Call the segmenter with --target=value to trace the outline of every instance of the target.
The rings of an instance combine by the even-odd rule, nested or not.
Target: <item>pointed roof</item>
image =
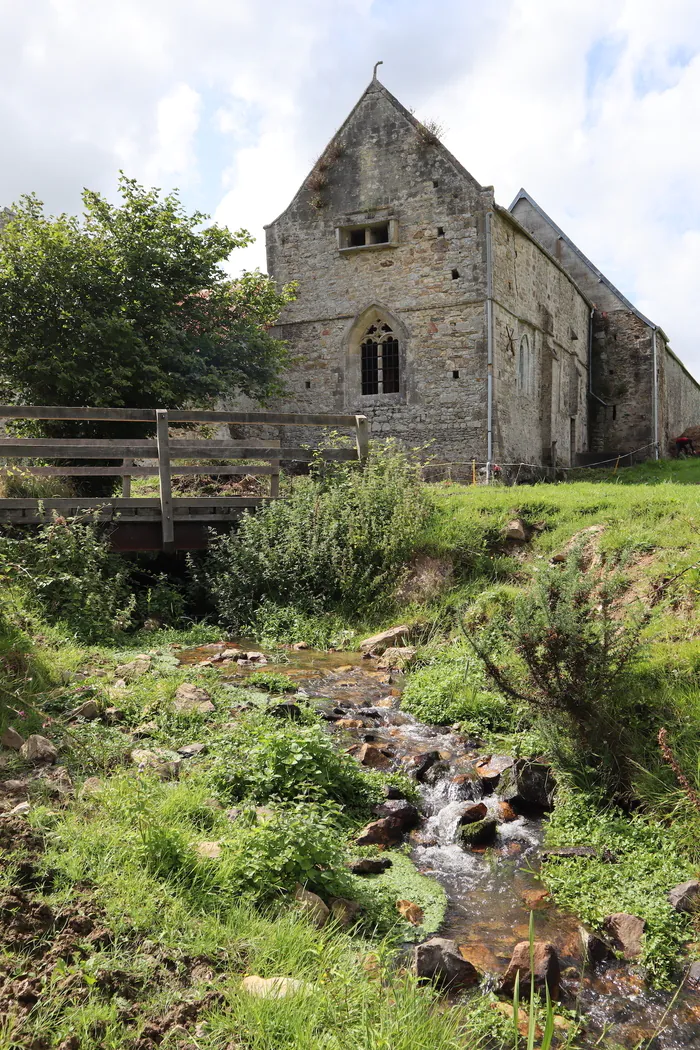
[[[375,66],[375,75],[366,88],[346,118],[325,146],[320,156],[322,156],[350,123],[357,112],[367,97],[373,94],[381,96],[413,126],[418,134],[425,126],[377,79]],[[458,173],[470,181],[481,191],[493,189],[489,186],[482,186],[445,146],[437,137],[433,144],[443,157],[454,169]],[[299,188],[293,196],[289,205],[270,223],[263,228],[268,229],[281,219],[291,207],[305,187],[308,178],[308,174]]]

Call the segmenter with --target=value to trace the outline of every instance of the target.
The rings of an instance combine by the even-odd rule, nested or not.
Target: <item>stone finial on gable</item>
[[[373,76],[372,80],[375,81],[377,80],[377,70],[379,66],[383,64],[383,60],[380,60],[375,63],[373,71]]]

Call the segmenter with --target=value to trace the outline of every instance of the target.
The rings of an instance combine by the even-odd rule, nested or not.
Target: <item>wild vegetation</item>
[[[295,480],[288,500],[244,520],[237,543],[225,538],[186,567],[117,557],[93,523],[56,521],[27,539],[7,534],[0,542],[0,724],[51,738],[67,777],[62,788],[50,775],[29,780],[29,814],[1,818],[0,905],[6,930],[16,930],[12,900],[18,900],[35,935],[2,941],[0,976],[7,998],[22,1003],[0,1023],[1,1050],[33,1045],[85,1050],[181,1045],[214,1050],[301,1050],[308,1047],[420,1050],[518,1046],[512,1022],[494,1009],[492,992],[463,996],[445,1010],[437,990],[414,979],[397,948],[404,939],[426,936],[440,924],[445,895],[400,853],[386,874],[362,880],[346,868],[355,835],[391,782],[411,797],[408,779],[365,769],[331,740],[315,704],[295,695],[295,716],[283,713],[295,679],[260,670],[243,687],[227,685],[215,667],[177,666],[178,648],[215,641],[226,631],[252,631],[260,644],[356,645],[363,634],[401,620],[413,629],[416,652],[406,678],[402,706],[427,723],[458,724],[488,752],[545,756],[554,763],[559,789],[546,834],[549,848],[593,846],[593,857],[550,856],[542,871],[553,898],[595,928],[610,912],[629,911],[647,921],[641,964],[657,984],[678,980],[680,959],[695,935],[693,917],[674,912],[667,899],[668,888],[697,874],[699,833],[700,641],[698,636],[700,471],[693,462],[633,469],[635,477],[516,488],[423,485],[402,455],[384,449],[363,472],[347,467]],[[296,884],[362,905],[358,926],[316,929],[294,902]],[[244,974],[303,980],[304,994],[260,1000],[240,988]],[[178,709],[175,693],[186,682],[205,690],[211,710]],[[410,588],[419,563],[444,567],[427,597]],[[3,751],[0,780],[26,777],[31,767],[15,752]],[[419,904],[424,922],[417,930],[395,911],[400,896]],[[524,523],[525,541],[508,540],[503,529],[513,517]],[[70,714],[92,699],[101,717]],[[193,759],[178,752],[195,741],[203,747]]]
[[[118,183],[122,201],[116,206],[95,191],[83,191],[83,216],[46,216],[41,202],[31,194],[13,205],[0,244],[0,395],[5,403],[173,408],[204,404],[239,391],[261,400],[280,390],[280,369],[285,359],[285,346],[267,331],[293,293],[292,287],[278,290],[272,280],[256,270],[231,281],[222,266],[234,249],[248,246],[252,237],[243,229],[235,233],[213,224],[204,225],[209,216],[185,211],[176,192],[164,195],[157,189],[147,189],[122,174]],[[86,432],[73,423],[48,422],[30,425],[33,433],[70,436],[110,436],[110,426],[93,424]],[[143,432],[143,427],[133,426],[131,437]]]

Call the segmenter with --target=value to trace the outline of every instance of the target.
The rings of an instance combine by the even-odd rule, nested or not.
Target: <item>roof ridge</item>
[[[605,275],[585,254],[545,211],[534,199],[525,188],[521,187],[507,210],[512,213],[517,203],[521,200],[526,200],[572,250],[590,268],[603,284],[611,291],[641,320],[650,327],[663,332],[661,328],[642,313]]]

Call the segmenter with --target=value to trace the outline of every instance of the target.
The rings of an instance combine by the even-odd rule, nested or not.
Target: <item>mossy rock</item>
[[[461,845],[465,846],[474,846],[491,845],[495,841],[497,830],[497,821],[492,818],[485,818],[479,821],[465,825],[460,828]]]

